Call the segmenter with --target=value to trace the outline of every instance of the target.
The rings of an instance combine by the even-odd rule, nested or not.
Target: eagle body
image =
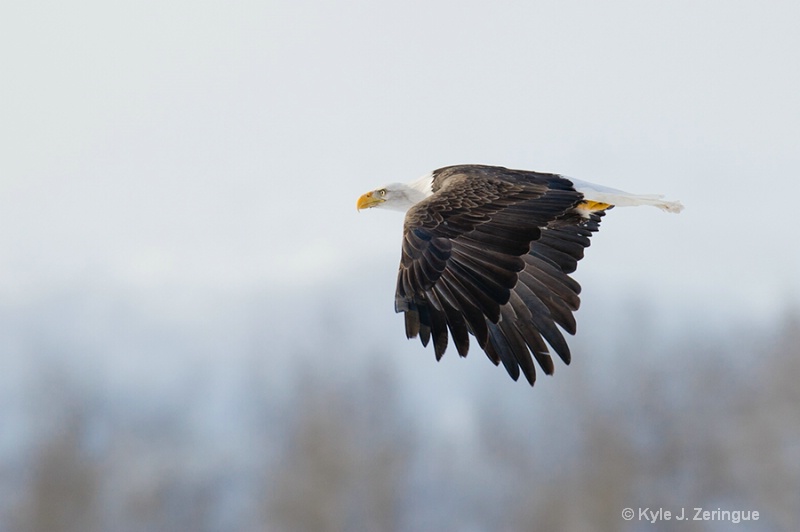
[[[536,378],[534,360],[547,375],[554,371],[550,348],[568,365],[572,355],[561,331],[575,335],[576,323],[573,314],[579,307],[580,286],[571,276],[605,213],[615,206],[652,205],[668,212],[680,212],[682,205],[654,195],[637,195],[555,174],[480,165],[460,165],[441,168],[408,184],[394,183],[360,196],[357,208],[381,207],[405,211],[401,257],[395,297],[395,311],[404,314],[407,338],[419,337],[425,347],[432,341],[436,359],[441,359],[451,340],[460,356],[467,356],[472,335],[494,365],[502,364],[515,381],[522,372],[532,386]]]

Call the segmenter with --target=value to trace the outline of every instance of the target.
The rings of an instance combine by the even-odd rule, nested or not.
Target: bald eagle
[[[395,294],[395,311],[404,313],[406,336],[410,339],[419,336],[424,347],[432,340],[437,361],[444,355],[450,336],[460,357],[467,356],[471,334],[495,366],[501,363],[515,381],[521,371],[532,386],[536,379],[533,358],[547,375],[555,370],[547,343],[567,365],[572,355],[559,327],[573,336],[577,330],[573,312],[579,308],[580,286],[571,276],[605,213],[615,206],[651,205],[675,214],[684,208],[679,202],[665,201],[658,195],[637,195],[559,175],[481,165],[459,165],[441,168],[409,184],[393,183],[362,195],[357,202],[357,210],[380,207],[406,212],[403,231],[402,252]]]

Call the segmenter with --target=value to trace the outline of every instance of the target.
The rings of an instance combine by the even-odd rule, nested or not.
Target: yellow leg
[[[602,211],[612,206],[606,203],[599,202],[587,200],[578,204],[577,208],[583,210],[591,212]]]

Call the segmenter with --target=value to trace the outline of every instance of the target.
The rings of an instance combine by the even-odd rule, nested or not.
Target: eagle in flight
[[[419,336],[424,347],[432,340],[437,361],[443,356],[451,337],[460,356],[468,355],[470,333],[495,366],[501,363],[515,381],[521,371],[532,386],[537,378],[533,358],[548,376],[555,370],[548,346],[568,365],[572,355],[559,327],[574,336],[577,328],[573,314],[579,307],[580,286],[571,276],[605,213],[615,206],[651,205],[675,214],[684,209],[680,202],[663,200],[661,195],[637,195],[560,175],[482,165],[458,165],[441,168],[409,184],[393,183],[362,195],[357,202],[357,209],[384,208],[406,212],[403,231],[402,250],[395,296],[395,311],[404,313],[407,338]]]

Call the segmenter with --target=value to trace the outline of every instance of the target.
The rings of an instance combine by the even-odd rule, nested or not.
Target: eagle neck
[[[432,188],[433,180],[433,174],[429,173],[416,180],[407,183],[409,200],[410,200],[415,204],[425,199],[433,194]]]

